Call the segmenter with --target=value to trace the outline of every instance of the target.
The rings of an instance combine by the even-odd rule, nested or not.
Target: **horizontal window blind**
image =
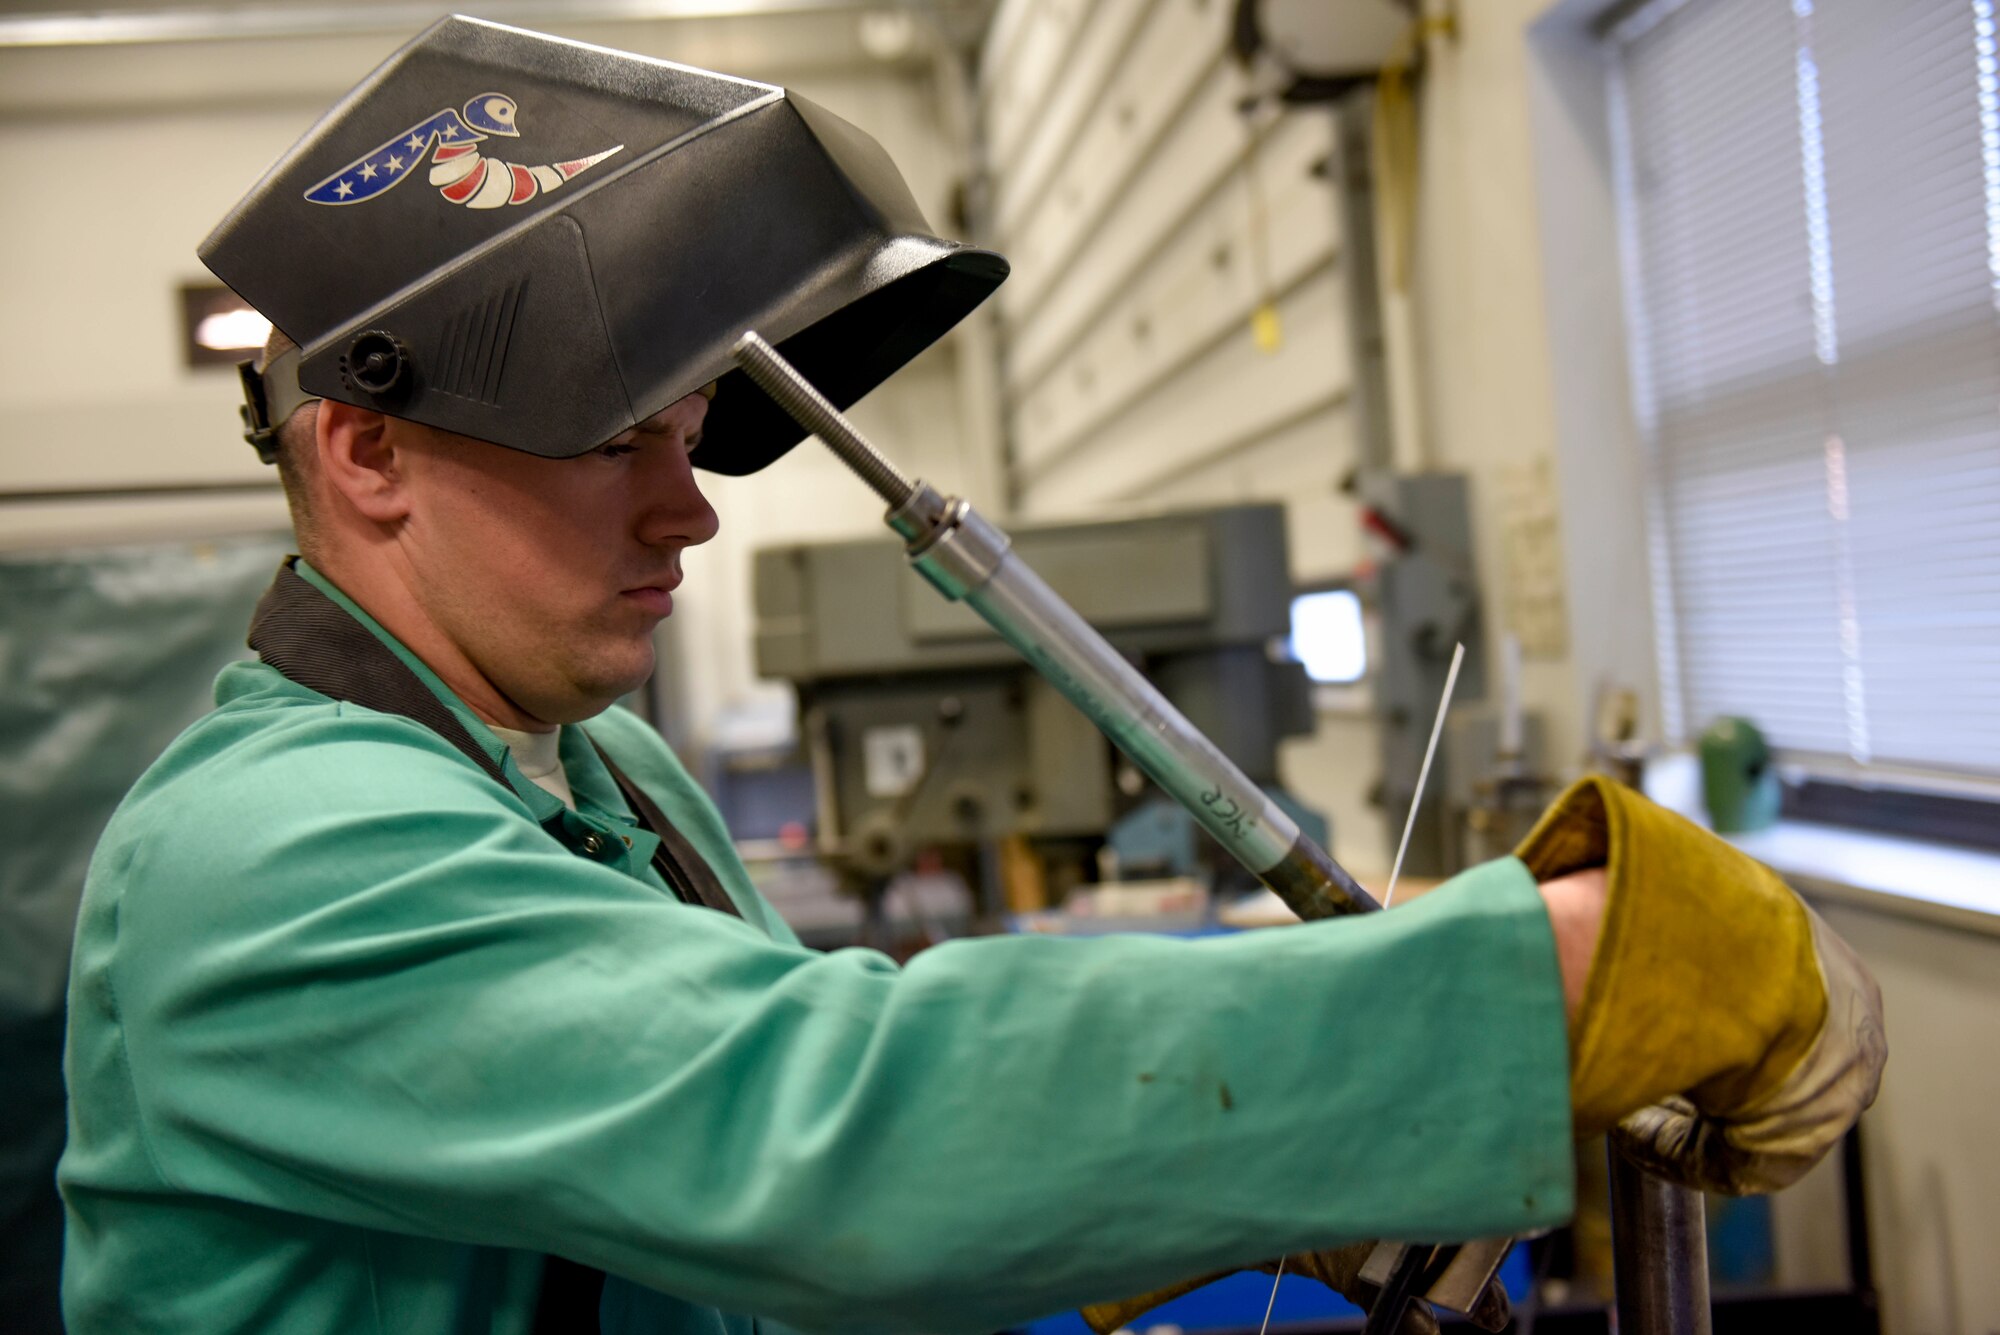
[[[1637,414],[1651,456],[1654,566],[1669,731],[1685,738],[1719,715],[1747,715],[1786,753],[1880,768],[2000,776],[2000,90],[1992,0],[1686,0],[1641,7],[1609,32],[1609,73]]]

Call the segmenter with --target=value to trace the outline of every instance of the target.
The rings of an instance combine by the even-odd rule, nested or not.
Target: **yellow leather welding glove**
[[[1360,1243],[1345,1247],[1289,1256],[1284,1263],[1286,1273],[1304,1275],[1318,1280],[1364,1308],[1374,1298],[1374,1288],[1360,1284],[1359,1272],[1376,1244]],[[1144,1313],[1235,1272],[1223,1271],[1196,1278],[1126,1301],[1082,1307],[1081,1314],[1096,1335],[1106,1335],[1129,1325]],[[1406,1312],[1397,1335],[1436,1335],[1440,1328],[1436,1317],[1426,1303],[1413,1301]],[[1508,1314],[1505,1293],[1491,1283],[1476,1318],[1497,1315],[1496,1319],[1478,1321],[1482,1328],[1496,1330],[1505,1324]],[[1268,1272],[1276,1269],[1275,1261],[1260,1268]]]
[[[1836,1143],[1874,1100],[1886,1054],[1880,992],[1856,956],[1774,873],[1712,834],[1604,777],[1574,784],[1547,812],[1516,853],[1540,882],[1598,865],[1607,869],[1608,894],[1603,925],[1571,1038],[1572,1096],[1578,1137],[1612,1129],[1641,1163],[1671,1181],[1731,1195],[1776,1190],[1798,1179]]]

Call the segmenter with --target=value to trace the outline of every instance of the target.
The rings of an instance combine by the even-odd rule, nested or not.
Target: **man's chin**
[[[572,724],[595,717],[620,700],[643,687],[653,675],[654,663],[649,647],[643,662],[619,667],[599,665],[592,671],[573,674],[562,687],[529,706],[536,716],[551,724]]]
[[[623,679],[617,684],[606,684],[593,691],[589,698],[591,709],[584,717],[594,717],[644,687],[650,678],[648,674],[634,679]]]

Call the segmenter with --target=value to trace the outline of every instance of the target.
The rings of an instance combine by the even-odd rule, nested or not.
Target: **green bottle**
[[[1714,830],[1719,833],[1744,833],[1765,829],[1775,823],[1779,814],[1780,789],[1771,751],[1761,731],[1745,717],[1724,717],[1715,720],[1702,734],[1699,744],[1705,802]]]

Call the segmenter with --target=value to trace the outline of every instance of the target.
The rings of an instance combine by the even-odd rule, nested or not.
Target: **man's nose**
[[[713,539],[719,530],[719,518],[701,490],[687,452],[677,440],[665,447],[646,452],[659,458],[656,466],[644,470],[640,482],[644,498],[639,535],[648,544],[675,543],[692,547]]]

